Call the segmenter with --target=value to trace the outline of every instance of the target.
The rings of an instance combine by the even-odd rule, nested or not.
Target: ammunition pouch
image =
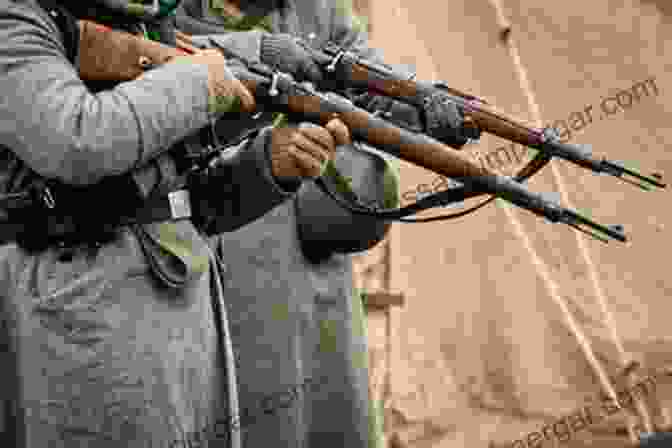
[[[371,216],[356,215],[342,207],[324,193],[312,182],[304,182],[296,197],[295,203],[299,242],[304,256],[313,263],[324,261],[334,253],[353,253],[368,250],[384,239],[391,223]],[[335,166],[342,175],[351,178],[351,190],[367,205],[375,204],[382,209],[385,201],[385,193],[384,173],[388,169],[386,161],[378,155],[368,151],[360,150],[354,145],[346,145],[339,148],[334,159]],[[338,192],[338,188],[331,179],[324,176],[324,181],[328,183],[331,191]]]

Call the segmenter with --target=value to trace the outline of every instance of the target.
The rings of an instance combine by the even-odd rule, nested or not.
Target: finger
[[[177,48],[185,51],[190,54],[197,54],[201,49],[194,46],[187,42],[176,39],[176,44]]]
[[[244,112],[248,112],[250,113],[256,111],[256,102],[254,97],[252,93],[244,86],[239,79],[232,80],[235,93],[241,102],[241,107]]]
[[[228,66],[225,66],[224,71],[227,80],[228,88],[232,94],[236,96],[240,102],[240,108],[245,112],[254,112],[256,109],[256,102],[253,94],[247,88],[233,73]],[[222,57],[221,53],[217,53]]]
[[[207,57],[214,56],[220,57],[225,60],[226,60],[225,56],[222,53],[222,52],[217,49],[211,48],[208,48],[204,49],[199,49],[197,53],[197,55],[204,56],[209,56]]]
[[[327,149],[334,147],[335,143],[334,139],[328,130],[322,127],[312,123],[307,122],[303,122],[298,125],[299,134],[311,139],[313,141],[323,147]]]
[[[326,128],[331,134],[335,140],[337,146],[349,144],[351,143],[351,138],[349,129],[339,118],[334,118],[327,123]]]
[[[188,44],[193,45],[193,41],[192,36],[176,29],[175,33],[176,39],[183,41]]]
[[[325,147],[311,139],[300,133],[296,133],[292,139],[292,143],[299,149],[311,156],[322,164],[331,158],[333,151],[329,149],[334,147]]]
[[[315,178],[321,175],[324,167],[326,167],[326,163],[321,163],[317,160],[304,152],[296,146],[291,146],[289,151],[293,156],[295,160],[295,164],[301,173],[301,177]]]

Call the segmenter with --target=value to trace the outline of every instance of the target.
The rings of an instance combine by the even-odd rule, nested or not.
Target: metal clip
[[[55,207],[55,200],[51,191],[49,187],[45,186],[42,191],[41,199],[42,199],[47,208],[52,209],[56,208]]]
[[[190,203],[190,198],[188,190],[183,189],[168,193],[168,197],[172,219],[178,219],[191,217],[192,213]]]
[[[269,90],[269,95],[273,97],[277,96],[279,93],[279,91],[277,87],[278,86],[278,82],[280,78],[280,74],[276,72],[274,74],[273,72],[271,86]]]
[[[209,128],[211,140],[211,144],[208,145],[208,149],[212,150],[221,146],[221,145],[216,132],[216,121],[213,117],[209,121]]]
[[[139,24],[139,28],[140,28],[143,34],[143,35],[146,39],[150,39],[149,36],[149,34],[146,26],[144,22],[140,22]]]
[[[329,65],[326,67],[326,71],[329,72],[333,72],[336,70],[336,66],[340,61],[346,54],[346,51],[345,51],[341,49],[338,52],[333,58]]]

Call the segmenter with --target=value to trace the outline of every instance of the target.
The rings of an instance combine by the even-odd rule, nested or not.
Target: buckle
[[[221,144],[216,131],[216,119],[210,117],[209,124],[209,133],[208,135],[210,140],[207,145],[208,149],[213,150],[221,146]]]
[[[19,195],[23,196],[35,205],[39,204],[47,209],[52,210],[56,207],[55,199],[51,189],[45,181],[39,181],[32,184],[26,192],[14,195],[7,195],[10,196],[15,196],[17,199]]]
[[[168,200],[172,219],[177,219],[188,218],[192,216],[189,191],[185,189],[178,190],[168,193]]]
[[[52,193],[50,188],[48,186],[44,186],[43,191],[42,189],[41,199],[48,209],[54,209],[55,207],[55,200]]]

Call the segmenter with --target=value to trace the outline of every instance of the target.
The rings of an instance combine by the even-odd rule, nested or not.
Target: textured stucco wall
[[[394,225],[390,288],[405,291],[407,304],[403,310],[392,310],[391,392],[387,404],[389,429],[412,446],[471,447],[502,446],[584,405],[588,398],[599,396],[600,386],[525,246],[522,238],[527,238],[548,267],[558,289],[611,376],[620,363],[596,295],[596,288],[570,227],[553,225],[522,211],[513,212],[525,231],[520,235],[501,205],[493,205],[457,222]],[[565,1],[503,0],[544,124],[564,120],[572,126],[572,141],[592,144],[594,152],[612,159],[636,161],[644,172],[659,171],[672,177],[672,157],[665,147],[672,139],[669,127],[671,91],[669,53],[672,40],[672,13],[669,2],[618,0]],[[571,205],[590,212],[598,222],[624,225],[632,240],[628,244],[587,242],[588,252],[626,351],[656,368],[671,360],[672,328],[669,324],[672,279],[669,275],[669,192],[644,192],[609,177],[596,175],[563,162],[555,162],[567,188]],[[496,12],[488,0],[426,0],[418,2],[371,0],[372,44],[384,49],[389,62],[415,66],[421,79],[443,79],[458,88],[486,97],[500,108],[527,120],[533,118],[508,49],[500,40]],[[615,419],[577,432],[565,446],[625,446],[627,438]],[[600,111],[601,100],[652,77],[658,91],[609,116]],[[402,164],[402,188],[404,192],[432,182],[434,174]],[[558,191],[557,180],[548,168],[529,183],[535,191]],[[492,151],[506,143],[489,135],[469,151]],[[581,124],[578,113],[592,105],[592,122]],[[372,346],[383,346],[381,331],[372,335]],[[659,396],[670,395],[668,385],[658,386]]]

